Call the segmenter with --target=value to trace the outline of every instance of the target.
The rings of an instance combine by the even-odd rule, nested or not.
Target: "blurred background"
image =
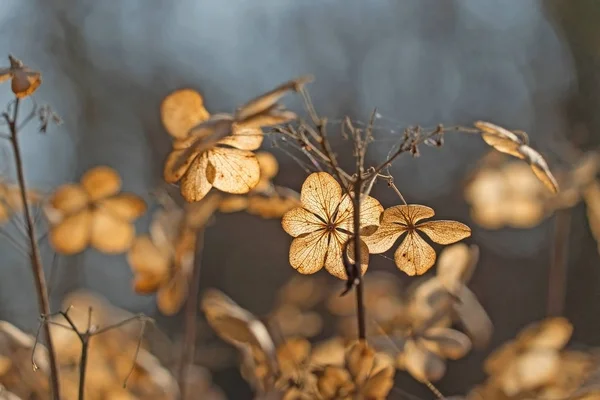
[[[116,168],[123,176],[124,188],[151,201],[150,191],[161,183],[163,162],[171,143],[160,122],[159,105],[166,93],[189,86],[203,93],[208,111],[229,111],[250,98],[296,76],[311,72],[317,79],[309,88],[318,111],[335,122],[347,115],[365,123],[375,106],[381,116],[370,156],[372,164],[384,158],[407,125],[469,125],[480,119],[526,132],[552,168],[564,161],[557,156],[557,144],[567,140],[583,151],[598,146],[600,123],[600,3],[593,0],[564,1],[436,0],[311,1],[277,0],[247,1],[141,0],[115,3],[86,0],[3,0],[0,15],[0,54],[12,54],[43,73],[44,83],[36,94],[39,103],[49,103],[65,122],[42,136],[33,130],[22,135],[26,177],[32,186],[47,191],[66,181],[75,181],[91,166],[103,164]],[[402,157],[390,169],[408,202],[433,206],[439,217],[463,221],[474,228],[469,242],[481,247],[481,259],[471,285],[496,326],[491,349],[511,337],[527,323],[545,316],[548,276],[554,226],[552,217],[531,230],[487,230],[474,225],[463,197],[464,178],[488,149],[478,138],[450,134],[442,149],[424,148],[420,158]],[[277,288],[294,273],[287,260],[290,240],[277,222],[242,214],[222,215],[207,232],[201,286],[220,288],[249,310],[260,314],[269,311]],[[131,290],[131,273],[124,257],[103,255],[92,250],[76,257],[56,257],[45,244],[44,258],[48,272],[52,269],[51,292],[54,309],[64,294],[80,286],[96,291],[120,307],[158,317],[153,298],[134,295]],[[575,326],[574,340],[589,345],[600,345],[600,269],[596,243],[589,232],[583,205],[572,209],[565,313]],[[0,264],[0,316],[31,332],[36,329],[38,316],[30,270],[22,256],[2,241]],[[444,394],[462,393],[484,378],[480,366],[488,351],[474,351],[465,359],[450,364],[448,373],[438,386]],[[274,182],[299,190],[306,173],[293,160],[265,141],[264,148],[275,153],[282,169]],[[216,381],[235,397],[249,393],[235,370],[218,373]],[[399,203],[393,192],[380,183],[374,191],[385,207]],[[182,319],[159,318],[160,328],[172,335],[180,330]],[[400,377],[402,388],[424,398],[431,397],[425,388]],[[373,256],[370,269],[395,271],[392,261]],[[0,90],[0,103],[7,103],[11,95],[7,85]],[[12,177],[11,160],[3,154],[2,169]],[[342,143],[338,150],[344,164],[351,156]],[[300,111],[299,100],[291,98],[288,107]],[[147,230],[148,217],[139,222],[138,231]]]

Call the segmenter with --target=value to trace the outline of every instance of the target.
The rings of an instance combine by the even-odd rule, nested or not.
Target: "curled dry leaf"
[[[529,147],[527,138],[525,134],[521,132],[512,132],[506,129],[488,122],[478,121],[473,125],[482,131],[482,137],[487,144],[499,151],[527,161],[535,174],[546,187],[551,192],[555,194],[559,191],[558,183],[552,174],[544,158],[535,150]]]
[[[283,229],[294,238],[290,247],[289,260],[292,267],[302,274],[314,274],[324,267],[332,275],[341,279],[347,279],[343,258],[343,249],[345,244],[353,235],[353,210],[352,199],[346,194],[342,195],[342,189],[338,182],[329,174],[324,172],[319,172],[309,175],[303,184],[301,191],[301,206],[293,209],[284,214],[282,221]],[[379,225],[379,218],[383,208],[379,202],[367,195],[361,203],[361,237],[367,238]],[[363,275],[368,266],[368,247],[361,239],[362,250],[360,264]]]
[[[173,150],[169,155],[164,166],[164,178],[169,183],[179,182],[182,195],[189,202],[201,200],[213,186],[226,193],[244,194],[256,187],[260,180],[260,174],[258,160],[252,151],[259,148],[263,139],[262,127],[283,123],[296,118],[295,114],[280,107],[274,103],[286,92],[300,86],[304,81],[300,80],[295,85],[287,84],[252,101],[239,109],[233,116],[228,114],[218,114],[211,117],[204,107],[202,96],[198,93],[187,89],[173,93],[164,100],[161,109],[163,123],[170,134],[174,137]]]
[[[119,193],[121,186],[121,180],[117,172],[108,166],[98,166],[87,171],[81,178],[80,184],[67,184],[58,188],[50,198],[45,208],[46,214],[51,225],[49,236],[51,244],[57,252],[65,254],[75,254],[84,250],[87,246],[91,246],[103,252],[111,254],[121,253],[130,248],[135,236],[134,220],[144,213],[146,209],[146,203],[135,194]]]
[[[390,249],[399,237],[406,234],[396,251],[394,257],[397,267],[408,275],[422,275],[434,265],[436,258],[435,250],[416,232],[420,231],[426,235],[433,241],[440,244],[450,244],[470,236],[471,232],[469,227],[459,222],[446,220],[418,222],[434,216],[434,210],[426,206],[410,204],[391,207],[385,210],[381,217],[381,224],[375,233],[364,239],[371,253],[382,253]]]
[[[9,56],[10,67],[0,68],[0,83],[11,78],[11,89],[17,98],[23,98],[33,94],[42,83],[41,74],[38,72],[31,69],[23,64],[23,62],[10,55]]]
[[[265,325],[249,312],[242,308],[226,295],[219,291],[214,289],[210,289],[204,295],[201,302],[201,307],[210,325],[221,338],[243,351],[248,351],[253,355],[255,359],[264,360],[269,372],[268,375],[272,376],[277,372],[278,368],[275,346]]]

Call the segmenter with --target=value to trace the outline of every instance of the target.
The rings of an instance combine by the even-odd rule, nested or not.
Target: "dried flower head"
[[[536,389],[555,379],[560,368],[561,360],[560,351],[570,339],[573,329],[571,325],[566,319],[557,317],[548,319],[528,326],[519,334],[515,340],[505,344],[489,356],[484,365],[485,371],[502,391],[509,396]]]
[[[199,93],[186,89],[175,92],[165,98],[161,107],[162,120],[170,135],[174,138],[173,149],[166,161],[164,171],[164,179],[170,183],[180,182],[181,193],[187,201],[197,201],[203,198],[213,186],[226,193],[240,194],[247,193],[260,182],[260,167],[253,151],[259,148],[263,139],[262,127],[287,122],[295,118],[295,114],[280,107],[276,102],[289,90],[298,90],[306,82],[300,79],[283,85],[275,90],[255,99],[238,109],[234,115],[218,114],[211,117],[204,107],[202,97]]]
[[[214,196],[209,196],[193,205],[193,216],[190,210],[191,206],[187,211],[174,207],[166,208],[156,212],[150,229],[150,234],[137,237],[128,253],[128,260],[134,274],[133,286],[135,291],[142,294],[157,293],[156,299],[159,310],[166,315],[172,315],[178,312],[187,297],[189,282],[193,269],[198,229],[202,227],[218,206],[218,198]]]
[[[41,74],[38,72],[31,69],[23,64],[23,62],[10,55],[8,55],[10,66],[5,68],[0,68],[0,83],[11,78],[11,89],[17,98],[23,98],[33,94],[42,83]]]
[[[329,174],[324,172],[310,174],[303,184],[301,191],[301,199],[302,207],[295,208],[289,211],[283,216],[282,225],[285,231],[295,238],[292,242],[289,255],[290,263],[294,269],[303,274],[310,274],[315,273],[324,267],[331,274],[341,279],[347,279],[346,273],[343,262],[343,247],[353,234],[353,210],[352,199],[346,194],[342,195],[342,189],[338,182]],[[361,203],[361,237],[367,237],[374,232],[379,224],[379,217],[383,209],[380,203],[369,195]],[[361,241],[362,248],[360,264],[363,275],[368,266],[368,249],[365,243]],[[352,257],[352,249],[349,249],[349,256]]]
[[[58,188],[50,198],[45,211],[51,225],[49,237],[52,245],[58,253],[73,254],[81,252],[89,245],[105,253],[121,253],[127,250],[133,242],[135,235],[135,228],[132,222],[146,211],[146,203],[137,195],[126,193],[120,193],[121,185],[121,180],[117,172],[108,166],[99,166],[89,170],[83,175],[79,184],[67,184]]]
[[[529,167],[521,163],[515,162],[502,163],[499,168],[495,166],[485,166],[478,170],[465,189],[465,198],[471,206],[471,215],[475,222],[486,228],[497,229],[507,226],[518,228],[530,228],[541,222],[547,215],[547,203],[549,196],[542,183],[531,174]]]
[[[412,204],[391,207],[385,210],[381,216],[381,224],[375,233],[364,238],[371,253],[382,253],[390,249],[399,237],[406,234],[400,245],[395,252],[394,259],[397,266],[408,275],[422,275],[434,265],[436,258],[436,254],[433,248],[421,237],[417,231],[424,233],[434,242],[445,245],[454,243],[470,236],[471,232],[469,227],[459,222],[446,220],[418,222],[434,216],[434,210],[427,206]]]

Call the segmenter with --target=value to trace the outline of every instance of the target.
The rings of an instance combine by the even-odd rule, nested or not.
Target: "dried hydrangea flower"
[[[412,204],[391,207],[385,210],[381,217],[381,224],[375,233],[364,239],[371,253],[383,253],[391,248],[401,235],[406,234],[400,245],[395,252],[394,259],[397,267],[408,275],[422,275],[434,265],[436,258],[436,254],[433,248],[421,237],[417,231],[424,233],[434,242],[445,245],[457,242],[471,235],[471,231],[469,227],[459,222],[446,220],[418,222],[425,219],[435,216],[434,210],[427,206]]]
[[[346,194],[342,195],[342,189],[338,182],[329,174],[324,171],[310,174],[303,184],[301,191],[301,201],[302,207],[295,208],[289,211],[283,216],[282,223],[284,230],[294,238],[290,247],[289,260],[292,267],[302,274],[314,274],[324,267],[331,274],[341,279],[347,279],[346,273],[343,262],[343,250],[345,243],[353,236],[353,212],[352,199]],[[379,217],[383,209],[380,203],[369,195],[362,202],[360,215],[361,237],[365,238],[374,232],[379,224]],[[368,266],[368,248],[362,239],[361,243],[362,249],[360,263],[363,274]]]
[[[548,215],[547,204],[549,197],[542,183],[531,174],[529,167],[521,163],[515,162],[503,163],[500,167],[492,166],[485,166],[478,170],[465,189],[465,198],[471,206],[471,216],[477,224],[489,229],[497,229],[507,226],[518,228],[529,228],[537,225]]]
[[[121,180],[117,172],[108,166],[99,166],[89,170],[83,175],[79,184],[67,184],[58,188],[50,198],[45,211],[51,225],[49,236],[50,242],[57,252],[65,254],[74,254],[83,251],[87,246],[91,246],[103,252],[112,254],[121,253],[130,248],[135,236],[135,228],[132,222],[146,211],[146,203],[137,195],[126,193],[120,193],[121,185]]]
[[[0,83],[11,78],[11,89],[17,98],[23,98],[33,94],[42,83],[41,74],[38,72],[31,69],[23,64],[23,62],[10,55],[9,56],[10,67],[4,68],[0,68]]]

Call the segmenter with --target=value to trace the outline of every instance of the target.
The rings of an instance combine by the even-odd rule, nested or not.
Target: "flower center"
[[[325,228],[327,232],[333,232],[336,228],[336,224],[331,222],[330,222],[326,224]]]

